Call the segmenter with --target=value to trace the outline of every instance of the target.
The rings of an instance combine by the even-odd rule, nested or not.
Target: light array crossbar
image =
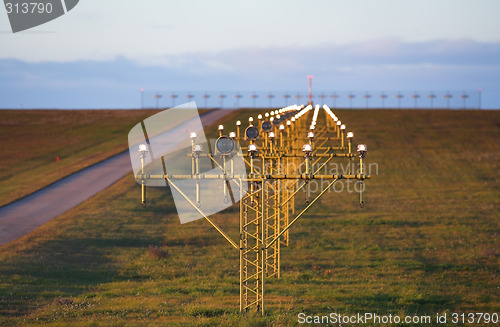
[[[218,125],[219,137],[214,146],[219,150],[214,154],[205,154],[193,139],[190,156],[192,165],[191,174],[158,174],[147,174],[142,161],[142,172],[135,177],[142,182],[142,199],[145,204],[145,186],[147,180],[164,179],[180,193],[229,243],[239,251],[240,271],[240,311],[246,311],[253,308],[262,313],[265,313],[265,282],[267,278],[277,278],[281,277],[280,262],[280,249],[290,245],[289,228],[339,180],[356,180],[362,184],[371,177],[364,172],[363,160],[367,151],[366,145],[360,143],[355,154],[352,147],[353,132],[346,132],[346,126],[332,111],[328,106],[300,106],[294,105],[261,114],[255,119],[251,116],[244,131],[240,120],[235,123],[236,131],[224,136],[224,125]],[[239,241],[234,241],[199,208],[199,189],[204,180],[220,179],[224,186],[222,196],[227,197],[230,192],[229,181],[235,182],[241,195],[239,217]],[[296,212],[295,199],[300,192],[310,194],[310,183],[315,180],[327,181],[327,186],[312,198],[306,200],[305,206]],[[348,174],[322,174],[323,169],[335,159],[348,160]],[[196,179],[196,198],[190,198],[176,186],[177,180]],[[200,158],[209,158],[222,169],[222,174],[200,173]],[[239,156],[245,163],[248,173],[235,172],[233,166],[227,164],[229,156]],[[359,168],[357,172],[351,171],[351,161],[359,157]],[[361,207],[364,203],[362,185],[359,194]],[[139,147],[142,159],[148,149]],[[236,152],[238,148],[245,151]]]

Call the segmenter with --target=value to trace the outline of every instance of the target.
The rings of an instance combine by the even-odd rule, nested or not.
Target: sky
[[[244,96],[241,101],[250,101],[247,95],[254,91],[260,94],[258,105],[268,105],[264,94],[275,93],[277,102],[283,92],[294,94],[307,91],[307,75],[314,75],[313,87],[315,94],[339,92],[346,106],[345,93],[352,92],[357,94],[355,105],[365,106],[362,94],[405,93],[405,105],[409,105],[410,94],[417,92],[424,98],[430,92],[453,93],[453,106],[459,106],[459,94],[466,92],[470,97],[470,102],[477,103],[480,88],[482,108],[500,108],[500,0],[443,0],[437,1],[365,0],[341,1],[329,0],[249,1],[221,0],[181,1],[149,0],[135,1],[99,0],[82,0],[74,9],[56,20],[23,32],[12,34],[5,8],[0,10],[0,108],[132,108],[141,106],[140,89],[144,87],[143,102],[147,106],[154,106],[152,95],[158,92],[164,95],[163,106],[170,104],[169,94],[192,92],[198,102],[202,92],[210,92],[212,105],[218,105],[216,94],[241,92]],[[234,105],[234,99],[226,99],[226,106]]]

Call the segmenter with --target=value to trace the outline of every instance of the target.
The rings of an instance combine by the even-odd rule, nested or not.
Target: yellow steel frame
[[[288,246],[290,242],[289,228],[313,206],[336,181],[346,179],[355,179],[362,182],[371,177],[363,171],[363,157],[360,157],[360,174],[352,174],[350,166],[353,156],[350,139],[345,147],[345,133],[326,111],[324,117],[320,118],[318,106],[312,113],[311,106],[293,112],[299,113],[300,118],[281,128],[277,125],[273,125],[274,138],[270,138],[268,134],[261,130],[258,153],[243,154],[243,158],[249,167],[248,176],[235,175],[233,171],[227,173],[224,161],[223,167],[219,165],[211,154],[207,155],[220,167],[224,170],[224,174],[202,174],[194,167],[199,157],[205,154],[193,154],[193,167],[191,175],[168,175],[165,170],[163,175],[145,175],[144,170],[144,156],[142,156],[142,172],[137,177],[141,180],[143,203],[145,199],[145,181],[149,179],[164,178],[234,247],[239,250],[240,272],[240,312],[254,308],[264,315],[265,309],[265,278],[280,277],[280,252],[282,246]],[[218,226],[202,212],[198,206],[181,191],[173,180],[187,178],[232,180],[237,180],[242,195],[244,182],[249,184],[248,191],[240,200],[239,239],[238,245]],[[295,216],[295,198],[300,191],[305,191],[309,197],[309,182],[316,179],[329,180],[328,186],[312,199],[306,201],[306,206]],[[347,158],[349,162],[349,173],[345,175],[337,174],[320,174],[321,170],[334,158]],[[301,145],[306,141],[311,145],[313,151],[304,155]],[[314,124],[314,138],[305,139],[306,130]],[[240,124],[237,124],[237,139],[242,145],[246,142],[240,135]],[[364,203],[362,191],[360,193],[360,204]],[[299,169],[304,163],[306,168],[304,173]],[[312,122],[307,124],[312,115]],[[340,143],[335,146],[332,142]]]

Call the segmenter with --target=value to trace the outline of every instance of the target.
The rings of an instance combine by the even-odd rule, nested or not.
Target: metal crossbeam
[[[362,183],[372,177],[363,170],[363,159],[366,152],[366,145],[358,146],[358,154],[352,152],[352,133],[345,134],[345,127],[327,106],[323,106],[324,114],[320,115],[321,107],[303,107],[292,106],[260,115],[256,135],[248,137],[247,130],[253,128],[253,118],[249,118],[249,124],[243,138],[240,130],[241,122],[236,123],[237,133],[230,137],[243,149],[248,148],[244,154],[232,152],[231,157],[240,157],[247,165],[247,174],[235,173],[232,166],[226,168],[226,157],[222,157],[223,163],[218,163],[216,154],[206,154],[196,150],[194,140],[192,144],[193,150],[190,156],[192,165],[191,174],[168,174],[164,167],[164,174],[147,174],[144,165],[144,155],[142,154],[142,172],[135,177],[142,185],[142,194],[144,203],[146,180],[164,179],[178,191],[196,211],[200,213],[240,254],[240,312],[255,309],[261,313],[265,313],[265,278],[281,278],[281,248],[291,244],[290,229],[338,180],[356,180]],[[240,199],[239,222],[239,245],[235,242],[197,206],[199,196],[199,184],[204,180],[220,180],[224,185],[224,197],[232,180],[239,188]],[[307,198],[305,207],[295,216],[295,198],[303,190],[308,198],[310,189],[309,184],[316,180],[324,180],[329,182],[311,201]],[[347,174],[325,174],[319,173],[336,158],[347,160],[350,167]],[[197,179],[196,201],[192,200],[176,185],[176,180]],[[223,173],[199,173],[199,158],[209,158]],[[360,161],[360,170],[356,173],[351,172],[351,161],[358,156]],[[360,205],[364,205],[363,191],[360,191]],[[219,129],[221,138],[229,138],[222,135],[221,125]]]

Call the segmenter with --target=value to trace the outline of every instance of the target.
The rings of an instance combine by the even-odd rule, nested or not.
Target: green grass
[[[0,139],[2,139],[2,155],[0,159],[0,206],[7,204],[29,194],[66,176],[127,149],[127,134],[131,127],[141,120],[159,111],[156,110],[0,110]],[[60,161],[55,161],[58,156]]]
[[[168,189],[150,189],[147,209],[140,208],[140,189],[131,176],[127,176],[105,191],[15,242],[0,247],[0,325],[97,326],[103,325],[136,326],[192,325],[207,326],[285,326],[297,324],[297,314],[326,315],[332,312],[414,315],[459,312],[500,312],[500,265],[499,218],[500,191],[498,186],[500,123],[500,111],[351,110],[341,110],[336,113],[355,133],[356,141],[368,144],[367,162],[378,163],[378,174],[367,182],[366,207],[359,209],[357,194],[329,193],[291,229],[291,246],[282,251],[282,279],[268,279],[266,292],[268,314],[262,317],[252,312],[242,315],[238,313],[238,253],[203,220],[180,226]],[[238,230],[238,208],[231,208],[213,218],[236,240]]]

